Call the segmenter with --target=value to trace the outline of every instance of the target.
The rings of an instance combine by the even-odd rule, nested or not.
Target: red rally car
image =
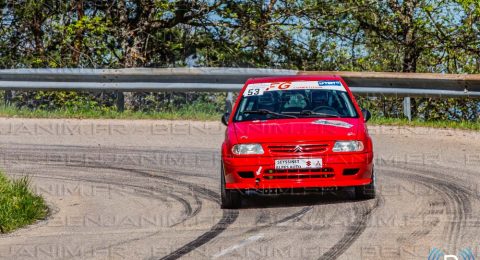
[[[361,110],[343,78],[333,76],[292,76],[249,79],[243,87],[231,112],[224,115],[221,120],[227,127],[224,141],[222,146],[221,185],[221,203],[223,208],[235,208],[240,206],[243,192],[248,190],[261,191],[321,188],[354,187],[356,199],[370,199],[375,197],[375,181],[373,167],[373,153],[372,142],[365,123],[370,117],[368,110]]]

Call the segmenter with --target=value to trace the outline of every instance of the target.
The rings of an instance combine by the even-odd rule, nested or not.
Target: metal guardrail
[[[480,75],[421,73],[365,72],[315,71],[303,71],[272,69],[238,68],[165,68],[159,69],[137,68],[129,69],[24,69],[0,70],[0,89],[7,90],[64,90],[87,91],[117,91],[119,95],[117,105],[119,110],[123,110],[123,92],[145,92],[168,91],[191,92],[206,91],[231,92],[240,90],[246,80],[253,77],[264,77],[302,75],[339,75],[344,79],[355,94],[366,96],[370,95],[374,96],[381,95],[387,96],[406,97],[404,105],[408,105],[410,97],[471,97],[480,98]],[[409,109],[405,109],[405,114],[409,117]]]
[[[160,69],[138,68],[126,69],[24,69],[0,70],[0,89],[9,90],[72,90],[103,91],[107,90],[131,92],[138,91],[236,91],[240,90],[246,80],[253,77],[289,76],[296,75],[340,75],[355,93],[362,94],[380,94],[400,96],[406,95],[413,96],[450,96],[454,97],[465,96],[480,96],[480,75],[422,73],[401,73],[367,72],[313,71],[304,71],[269,69],[237,68],[164,68]]]

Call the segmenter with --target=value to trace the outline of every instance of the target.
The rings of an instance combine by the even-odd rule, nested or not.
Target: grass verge
[[[380,125],[401,126],[424,127],[452,129],[458,129],[480,131],[480,121],[474,122],[476,121],[449,121],[445,120],[429,121],[423,121],[416,119],[409,121],[407,119],[389,118],[373,117],[367,124],[374,125]]]
[[[19,228],[33,223],[37,220],[44,219],[48,213],[48,209],[42,197],[39,196],[32,193],[30,189],[30,179],[27,177],[11,180],[2,173],[0,171],[0,233],[7,233]]]
[[[123,112],[119,112],[114,110],[88,109],[84,110],[78,109],[66,109],[49,111],[43,110],[20,109],[12,107],[0,106],[0,117],[40,118],[64,118],[87,119],[154,119],[177,120],[214,121],[220,120],[221,114],[213,106],[199,104],[187,106],[176,110],[170,110],[154,112],[147,112],[127,110]],[[422,121],[417,119],[410,121],[406,119],[393,118],[373,117],[369,122],[370,125],[381,125],[422,127],[445,128],[471,130],[480,131],[480,121],[449,121],[445,120],[431,121]]]
[[[119,112],[111,109],[107,110],[95,109],[85,109],[87,110],[75,109],[43,110],[20,109],[13,107],[0,106],[0,117],[42,118],[64,118],[87,119],[156,119],[179,120],[188,120],[205,121],[220,120],[221,113],[217,112],[212,106],[192,105],[175,110],[172,110],[149,112],[127,110],[123,112]]]

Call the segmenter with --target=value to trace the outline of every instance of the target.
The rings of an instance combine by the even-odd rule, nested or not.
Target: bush
[[[412,98],[411,101],[412,117],[422,121],[448,120],[457,121],[472,121],[474,122],[479,120],[480,106],[478,99],[468,98]],[[403,114],[403,98],[389,97],[365,97],[357,96],[356,98],[360,106],[369,110],[375,117],[390,118],[405,118]]]

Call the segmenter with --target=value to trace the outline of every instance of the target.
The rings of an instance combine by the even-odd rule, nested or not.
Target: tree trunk
[[[415,45],[411,46],[407,45],[405,48],[403,56],[402,72],[416,72],[417,66],[417,62],[420,55],[419,51]]]
[[[79,66],[80,60],[80,56],[82,52],[83,38],[83,28],[77,28],[74,43],[74,50],[75,50],[72,55],[72,61],[74,65]],[[76,4],[77,20],[80,21],[83,19],[84,15],[83,0],[78,0]]]

